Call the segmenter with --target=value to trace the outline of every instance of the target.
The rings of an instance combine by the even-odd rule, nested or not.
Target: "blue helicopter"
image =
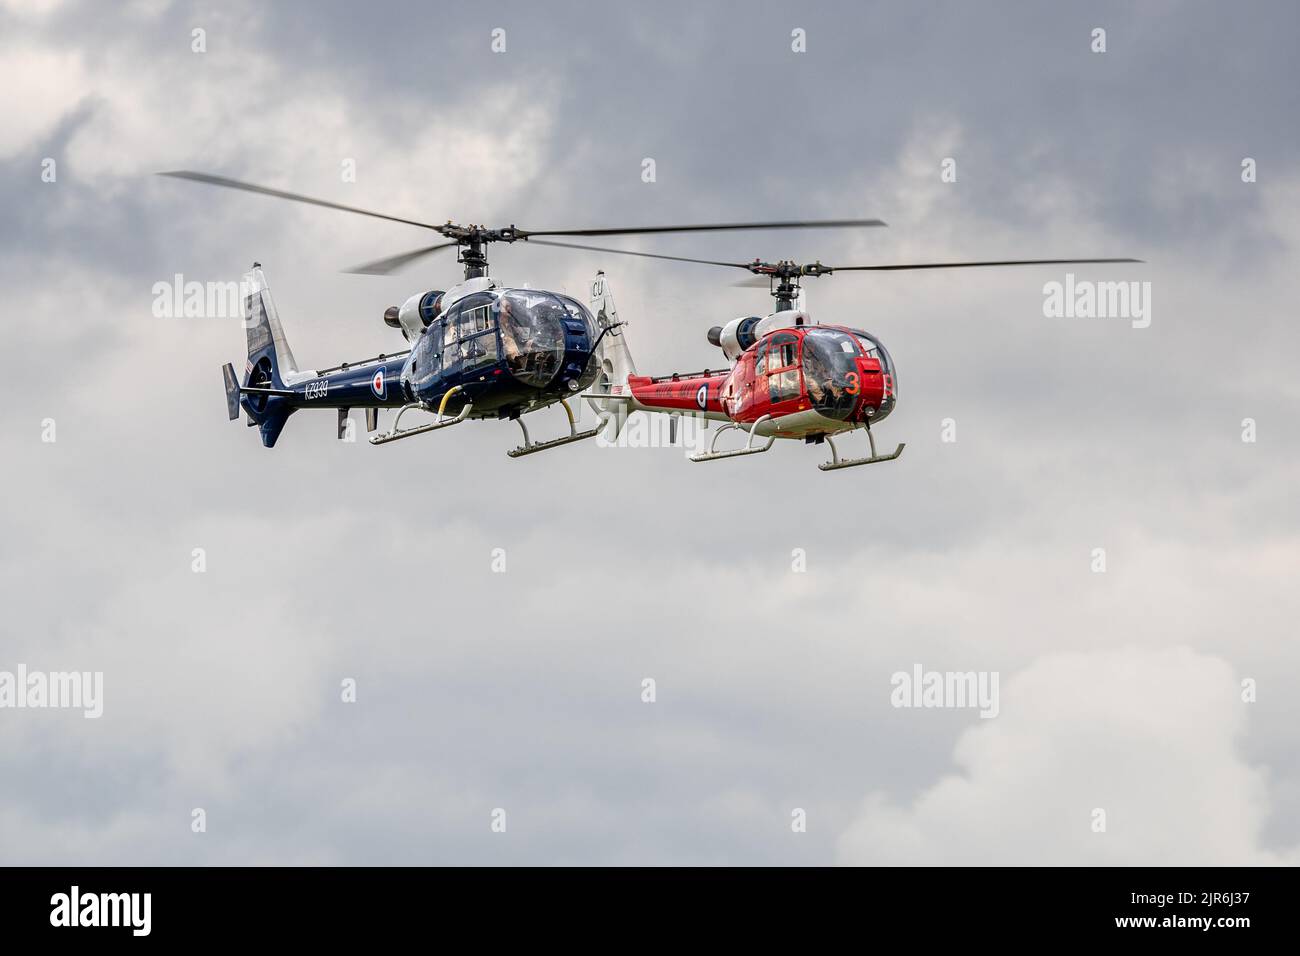
[[[377,445],[457,425],[471,419],[511,419],[519,422],[525,441],[507,454],[515,458],[596,436],[601,426],[579,432],[570,400],[595,384],[599,395],[634,371],[603,273],[593,285],[592,309],[559,292],[503,286],[488,274],[487,245],[496,242],[524,242],[578,249],[594,247],[539,238],[554,236],[577,237],[741,230],[865,227],[885,225],[878,219],[764,222],[565,230],[533,230],[421,222],[199,172],[175,171],[159,174],[279,198],[430,229],[448,240],[348,269],[356,274],[387,275],[437,252],[457,247],[465,278],[448,289],[419,293],[385,311],[385,324],[402,332],[409,349],[319,370],[300,369],[294,359],[259,262],[246,277],[245,316],[247,360],[241,380],[230,363],[223,370],[229,417],[237,420],[241,407],[267,447],[274,447],[290,415],[303,408],[336,408],[339,439],[350,437],[350,409],[365,408],[367,432],[377,432],[380,408],[398,409],[390,428],[369,438]],[[533,441],[522,417],[558,403],[567,413],[569,434],[549,441]],[[403,418],[412,412],[434,415],[433,421],[402,428]],[[592,402],[600,414],[612,412],[603,402]],[[643,255],[632,250],[598,249],[604,252]]]

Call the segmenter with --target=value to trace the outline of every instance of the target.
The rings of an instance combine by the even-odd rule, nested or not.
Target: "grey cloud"
[[[1294,846],[1296,658],[1289,640],[1297,524],[1291,265],[1296,253],[1295,10],[1277,3],[1237,14],[1202,5],[1061,11],[1038,6],[761,5],[645,9],[516,4],[464,12],[404,3],[359,19],[354,5],[188,6],[115,19],[91,4],[67,4],[41,20],[5,23],[6,47],[60,48],[82,56],[91,83],[71,109],[5,162],[1,178],[6,482],[0,548],[9,614],[0,663],[87,662],[106,670],[106,716],[90,728],[1,712],[0,857],[6,862],[823,863],[835,860],[868,792],[909,808],[948,774],[969,714],[900,712],[888,707],[888,674],[912,663],[1023,672],[1057,651],[1185,646],[1261,683],[1261,699],[1224,761],[1269,776],[1259,852],[1278,855]],[[813,314],[863,324],[882,335],[900,363],[902,403],[881,437],[910,443],[895,465],[825,476],[814,469],[823,450],[783,444],[761,459],[700,466],[674,452],[576,447],[512,462],[513,425],[489,422],[383,448],[336,443],[330,416],[296,415],[273,453],[223,416],[218,367],[242,354],[235,324],[151,318],[150,286],[176,273],[224,280],[263,260],[298,358],[321,365],[401,346],[379,320],[384,306],[453,280],[449,262],[380,281],[337,275],[338,266],[419,244],[424,234],[154,179],[156,169],[215,164],[216,171],[412,212],[552,226],[793,215],[879,214],[892,225],[876,234],[649,240],[639,248],[730,258],[788,255],[842,262],[1019,255],[1139,255],[1157,298],[1152,329],[1043,319],[1041,287],[1061,271],[829,278],[808,285]],[[768,302],[706,267],[513,247],[497,251],[496,274],[578,291],[599,267],[610,272],[639,365],[650,371],[718,364],[703,330]],[[192,25],[209,29],[207,60],[187,52]],[[59,184],[39,183],[39,157],[61,157]],[[960,181],[940,186],[936,167],[955,149]],[[1091,26],[1108,27],[1110,53],[1087,54]],[[357,185],[338,184],[339,157],[357,156]],[[487,52],[491,27],[509,29],[509,54]],[[1241,155],[1260,160],[1260,183],[1239,182]],[[1108,575],[1087,572],[1092,547],[1109,548]],[[791,27],[809,30],[809,53],[787,53]],[[210,810],[210,833],[189,833],[192,806]],[[490,834],[488,812],[508,808],[509,835]],[[358,704],[337,701],[343,676],[360,680]],[[507,548],[509,573],[489,573],[491,548]],[[793,806],[809,810],[809,833],[789,832]],[[808,550],[808,575],[789,573],[793,547]],[[1239,442],[1244,416],[1259,420],[1260,442]],[[658,159],[659,182],[640,182],[641,157]],[[209,550],[207,575],[188,571],[195,546]],[[644,676],[659,680],[659,702],[639,702]],[[958,443],[938,442],[943,418],[958,420]],[[44,417],[58,420],[58,443],[39,443]],[[953,862],[981,848],[951,845]]]

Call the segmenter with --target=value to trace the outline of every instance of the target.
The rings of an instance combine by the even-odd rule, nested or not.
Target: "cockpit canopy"
[[[893,372],[891,360],[878,340],[867,332],[832,326],[778,327],[752,347],[754,373],[766,386],[767,399],[774,406],[803,397],[823,416],[841,421],[853,420],[864,407],[878,420],[888,414],[893,408]]]
[[[503,352],[510,372],[517,380],[536,387],[543,387],[554,379],[562,364],[566,332],[585,334],[590,342],[595,333],[595,323],[589,311],[577,301],[565,296],[540,290],[512,289],[499,294],[492,317],[500,329]]]
[[[802,361],[805,385],[811,403],[822,415],[844,421],[852,416],[856,405],[860,378],[857,359],[864,354],[858,339],[844,331],[832,328],[814,327],[806,332],[803,339],[803,356]]]
[[[474,371],[504,360],[508,374],[521,383],[540,389],[552,383],[562,369],[566,347],[566,334],[585,337],[585,347],[589,349],[595,337],[596,323],[587,308],[570,297],[542,290],[512,289],[475,292],[452,303],[445,313],[439,313],[440,300],[428,302],[430,321],[415,347],[407,374],[417,392],[446,377]]]

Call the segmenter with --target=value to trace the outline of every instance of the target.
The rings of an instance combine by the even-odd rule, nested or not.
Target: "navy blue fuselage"
[[[599,370],[591,358],[599,333],[590,312],[576,300],[560,294],[530,289],[496,289],[463,296],[444,313],[435,310],[409,353],[313,372],[281,373],[269,334],[264,348],[251,349],[244,385],[293,394],[242,393],[239,402],[260,429],[264,445],[273,446],[290,414],[305,407],[342,408],[397,407],[413,403],[455,414],[472,402],[471,417],[512,418],[530,410],[552,404],[591,385]]]

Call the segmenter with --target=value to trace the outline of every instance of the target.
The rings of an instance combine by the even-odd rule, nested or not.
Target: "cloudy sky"
[[[776,3],[398,5],[0,1],[0,269],[4,339],[0,669],[103,671],[105,713],[0,709],[0,862],[12,864],[644,864],[1293,863],[1300,861],[1299,406],[1294,268],[1300,247],[1300,15],[1292,4]],[[154,318],[155,282],[232,280],[261,260],[299,363],[317,368],[402,347],[382,310],[458,274],[446,258],[388,279],[343,275],[339,268],[431,242],[423,231],[153,176],[174,168],[200,169],[411,217],[554,228],[682,221],[881,216],[888,230],[630,239],[627,247],[686,255],[860,263],[1007,257],[1136,256],[1146,265],[1074,269],[1080,279],[1150,281],[1153,321],[1044,318],[1043,283],[1065,280],[1063,268],[831,276],[808,284],[813,317],[871,328],[898,362],[901,403],[880,438],[909,445],[893,464],[821,474],[824,449],[784,442],[762,458],[692,465],[679,450],[578,445],[513,462],[514,424],[480,423],[381,448],[336,441],[332,414],[295,415],[274,451],[225,416],[219,367],[244,355],[238,320]],[[766,296],[709,267],[539,248],[494,249],[495,276],[581,294],[598,268],[608,271],[639,367],[656,372],[718,365],[706,328],[768,307]],[[892,707],[891,675],[914,669],[998,673],[1000,713]],[[557,435],[563,421],[541,414],[532,431]]]

